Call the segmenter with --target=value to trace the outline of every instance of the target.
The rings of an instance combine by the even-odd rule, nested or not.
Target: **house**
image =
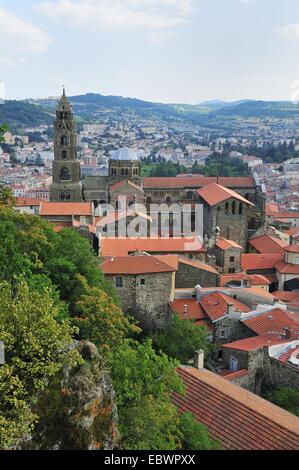
[[[17,198],[16,199],[16,203],[15,210],[19,212],[28,214],[35,215],[39,214],[40,206],[40,204],[44,201],[41,199],[23,197],[19,197]]]
[[[232,240],[227,240],[222,237],[219,237],[214,245],[213,252],[216,258],[216,262],[217,266],[222,267],[222,274],[233,273],[237,273],[241,271],[241,255],[244,248]]]
[[[225,450],[297,450],[299,446],[299,418],[254,394],[234,384],[222,377],[203,368],[199,369],[192,367],[180,366],[177,371],[185,387],[185,394],[173,393],[172,400],[181,415],[186,412],[191,413],[197,420],[205,425],[213,438],[220,440],[221,448]]]
[[[277,290],[278,286],[278,281],[276,268],[276,264],[283,260],[284,254],[282,253],[267,253],[263,254],[241,254],[241,264],[242,270],[249,274],[257,274],[262,275],[268,279],[271,283],[269,288],[270,292]]]
[[[260,288],[266,290],[268,293],[269,287],[271,283],[269,279],[262,275],[256,274],[249,275],[244,272],[239,273],[225,274],[220,276],[220,284],[219,282],[220,287],[237,287],[235,288],[242,287],[246,288],[255,287]]]
[[[279,282],[278,287],[279,290],[284,290],[287,282],[299,277],[299,244],[292,244],[284,247],[284,259],[279,261],[275,264],[276,274]]]
[[[158,257],[145,254],[133,256],[110,257],[105,258],[101,266],[103,272],[106,278],[112,281],[120,297],[125,314],[134,316],[139,322],[142,328],[146,331],[151,331],[162,328],[166,325],[169,319],[169,302],[174,299],[175,277],[175,273],[177,269],[177,257]]]

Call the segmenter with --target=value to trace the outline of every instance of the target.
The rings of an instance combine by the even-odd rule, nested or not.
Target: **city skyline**
[[[5,84],[5,98],[10,99],[34,98],[59,95],[64,83],[70,96],[89,92],[137,98],[155,102],[195,104],[205,100],[218,99],[229,101],[244,99],[283,100],[299,100],[299,67],[294,59],[299,51],[299,4],[293,0],[286,0],[283,4],[277,0],[126,0],[120,1],[108,0],[68,0],[34,1],[2,0],[0,10],[0,35],[2,47],[0,54],[0,78]]]

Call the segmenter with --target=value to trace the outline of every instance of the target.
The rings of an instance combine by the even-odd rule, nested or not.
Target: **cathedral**
[[[252,235],[256,230],[264,224],[265,210],[265,194],[256,177],[252,175],[244,177],[205,177],[201,175],[185,175],[174,177],[154,177],[141,178],[141,163],[130,149],[122,148],[113,153],[109,161],[109,168],[107,176],[88,176],[81,180],[80,173],[80,162],[77,157],[76,144],[76,126],[71,107],[64,90],[57,107],[54,128],[55,133],[54,140],[53,182],[50,188],[50,197],[52,202],[93,202],[94,207],[104,204],[110,204],[118,210],[117,204],[119,196],[126,196],[127,205],[129,206],[134,203],[140,203],[149,207],[150,204],[189,204],[193,206],[201,201],[200,189],[210,186],[212,191],[212,184],[219,185],[240,196],[251,203],[251,212],[245,216],[241,211],[235,214],[235,201],[226,202],[222,213],[220,207],[216,207],[218,212],[214,218],[212,212],[216,210],[215,206],[209,206],[209,212],[213,220],[223,220],[223,226],[231,227],[230,232],[233,232],[232,225],[236,222],[236,231],[243,220],[246,224],[248,235]],[[218,215],[223,213],[222,218]]]

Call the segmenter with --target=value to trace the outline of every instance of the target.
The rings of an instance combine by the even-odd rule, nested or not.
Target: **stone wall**
[[[233,267],[236,273],[241,272],[241,256],[242,250],[239,249],[235,247],[230,248],[226,250],[221,250],[215,246],[214,250],[214,254],[215,252],[217,266],[219,266],[223,268],[223,274],[227,274],[231,272],[233,272],[232,269]],[[234,260],[232,262],[231,259],[233,256]]]
[[[116,277],[122,277],[123,287],[116,289],[121,299],[123,309],[125,314],[131,314],[140,322],[140,326],[146,331],[150,331],[163,328],[167,324],[169,317],[168,302],[173,300],[174,278],[174,273],[154,273],[138,275],[106,276],[116,285]],[[145,285],[140,284],[144,280]]]
[[[217,287],[218,285],[219,274],[214,273],[201,269],[179,262],[179,267],[176,275],[175,288],[192,288],[198,285],[205,287],[209,287],[213,286]]]

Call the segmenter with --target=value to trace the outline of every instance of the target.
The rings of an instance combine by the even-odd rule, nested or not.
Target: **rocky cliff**
[[[111,450],[117,446],[118,438],[118,427],[117,410],[113,386],[108,372],[104,369],[96,347],[90,342],[79,342],[76,347],[84,360],[83,364],[75,368],[64,368],[60,374],[52,381],[36,402],[33,408],[39,418],[34,434],[27,443],[22,446],[28,449],[79,450]]]

